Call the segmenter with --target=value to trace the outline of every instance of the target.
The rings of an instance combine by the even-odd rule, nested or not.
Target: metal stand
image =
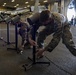
[[[14,42],[10,42],[9,37],[9,24],[11,23],[7,23],[7,41],[5,41],[1,36],[0,39],[1,40],[7,44],[7,45],[12,44],[14,44]],[[5,46],[4,44],[3,46]]]
[[[38,62],[37,63],[35,54],[36,52],[36,46],[33,46],[33,59],[32,59],[28,57],[28,59],[29,59],[33,62],[30,64],[25,64],[21,66],[25,69],[26,72],[26,70],[31,68],[33,65],[38,64],[46,64],[50,65],[50,61],[48,62]],[[36,30],[35,26],[37,25],[33,25],[33,33],[32,35],[33,37],[34,42],[36,38],[35,34],[36,32],[35,28]]]
[[[18,39],[17,28],[18,25],[16,23],[15,28],[15,48],[7,48],[7,50],[16,50],[18,54],[19,51],[18,44]],[[8,37],[8,39],[9,39],[9,38]],[[8,42],[9,44],[9,41]]]

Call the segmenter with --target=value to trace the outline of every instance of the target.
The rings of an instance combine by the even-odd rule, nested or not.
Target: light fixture
[[[6,3],[3,4],[6,5]]]
[[[23,7],[26,8],[28,7]]]
[[[25,4],[28,4],[28,2],[25,2]]]
[[[30,7],[30,5],[27,5],[27,7]]]
[[[19,4],[16,4],[16,6],[19,6]]]
[[[13,6],[16,7],[18,6]]]
[[[10,1],[13,2],[15,2],[15,0]]]
[[[48,1],[46,0],[45,0],[44,3]]]
[[[5,3],[1,6],[5,6],[7,4]]]
[[[6,5],[1,5],[4,6]]]
[[[18,4],[17,4],[13,7],[18,7],[20,5]]]

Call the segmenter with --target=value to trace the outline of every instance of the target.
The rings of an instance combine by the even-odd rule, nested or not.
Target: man
[[[28,38],[27,35],[28,29],[30,29],[28,24],[26,23],[21,22],[20,24],[21,24],[20,28],[19,29],[19,34],[21,37],[22,38],[21,47],[24,47],[25,43],[25,40],[28,45],[29,43],[29,42],[27,38]]]
[[[28,23],[27,22],[23,22],[21,21],[17,23],[19,28],[18,33],[21,37],[21,41],[20,52],[22,55],[23,50],[29,48],[30,48],[30,44],[28,40],[28,33],[30,29],[30,27]]]
[[[50,52],[54,50],[54,49],[58,44],[61,38],[62,38],[62,41],[69,50],[75,57],[76,55],[76,49],[73,47],[75,47],[74,43],[72,39],[72,35],[70,31],[70,26],[69,28],[70,25],[67,21],[67,20],[64,15],[63,15],[59,13],[52,13],[48,10],[45,10],[41,12],[39,18],[40,16],[39,20],[41,24],[45,26],[45,30],[44,28],[41,32],[39,32],[38,36],[39,34],[37,41],[37,43],[33,40],[30,38],[29,37],[29,41],[32,45],[37,46],[38,44],[38,50],[37,54],[36,52],[37,56],[41,56],[42,55],[44,51],[49,51]],[[50,43],[44,48],[43,47],[42,43],[44,43],[44,41],[48,35],[51,35],[49,34],[53,34],[53,37]],[[40,25],[39,26],[38,24],[36,29],[37,29],[41,26]]]

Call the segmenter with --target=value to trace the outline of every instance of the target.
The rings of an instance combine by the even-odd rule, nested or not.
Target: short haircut
[[[40,15],[40,21],[43,22],[44,22],[49,18],[50,12],[49,10],[45,10],[41,12]]]

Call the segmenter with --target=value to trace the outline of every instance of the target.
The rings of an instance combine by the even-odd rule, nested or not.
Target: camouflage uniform
[[[22,40],[21,45],[24,45],[25,43],[25,39],[27,43],[28,41],[28,35],[27,34],[30,28],[27,23],[20,23],[21,25],[19,31],[19,35],[21,36]]]
[[[72,54],[76,56],[76,49],[74,47],[74,43],[72,39],[72,35],[70,31],[70,26],[69,28],[70,24],[71,23],[68,23],[66,19],[62,14],[56,13],[51,13],[52,20],[51,21],[48,25],[44,25],[46,26],[45,29],[44,29],[39,33],[39,37],[38,37],[37,41],[39,48],[42,48],[43,47],[42,43],[44,43],[44,41],[48,35],[52,34],[53,32],[53,37],[51,41],[51,42],[44,48],[50,52],[53,51],[53,50],[58,44],[61,38],[62,38],[62,41]]]

